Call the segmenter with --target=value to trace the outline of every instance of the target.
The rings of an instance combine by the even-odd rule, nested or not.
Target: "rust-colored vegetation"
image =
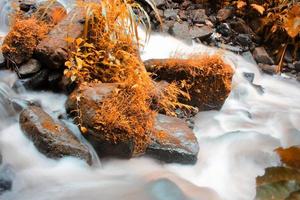
[[[180,90],[193,97],[194,98],[189,98],[181,92],[181,101],[189,104],[193,106],[197,106],[201,110],[212,109],[211,102],[213,102],[217,105],[222,104],[230,92],[231,88],[231,81],[233,74],[233,69],[227,64],[223,60],[219,55],[193,55],[184,59],[177,58],[149,60],[145,63],[148,71],[153,73],[153,78],[160,80],[165,80],[171,83],[175,83]]]
[[[79,83],[89,82],[118,83],[119,87],[106,97],[98,108],[94,117],[97,125],[93,127],[103,134],[108,141],[112,141],[116,143],[133,138],[135,145],[135,154],[143,153],[145,149],[150,141],[153,130],[156,112],[151,109],[151,100],[155,91],[154,83],[149,75],[146,71],[144,65],[139,56],[139,47],[137,35],[137,26],[132,9],[137,4],[130,4],[120,0],[105,0],[100,3],[90,3],[78,4],[87,10],[87,14],[85,22],[85,31],[83,37],[78,39],[68,38],[69,41],[73,41],[76,51],[72,51],[69,61],[66,62],[67,69],[65,71],[66,76]],[[163,98],[170,100],[164,106],[176,105],[177,99],[173,94],[172,96],[167,95]]]
[[[2,47],[2,51],[6,58],[11,62],[16,64],[20,64],[26,60],[31,58],[36,47],[39,41],[45,37],[49,30],[49,26],[45,22],[41,21],[34,17],[24,18],[20,16],[16,16],[13,23],[12,27],[9,33],[6,37],[4,41],[4,45]]]

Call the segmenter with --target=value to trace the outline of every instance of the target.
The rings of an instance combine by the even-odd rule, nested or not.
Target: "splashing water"
[[[0,126],[0,150],[3,155],[3,163],[10,167],[14,174],[12,191],[2,194],[0,200],[63,200],[67,199],[80,200],[84,199],[93,200],[99,199],[110,200],[114,199],[137,200],[197,200],[201,199],[210,200],[250,200],[255,198],[255,177],[264,173],[264,168],[279,165],[279,159],[273,150],[281,145],[285,147],[300,143],[300,84],[294,80],[281,77],[261,74],[256,66],[248,62],[240,56],[223,51],[224,59],[235,69],[231,93],[220,111],[201,112],[195,118],[195,131],[200,147],[197,164],[193,166],[185,166],[177,164],[163,164],[149,158],[137,158],[129,160],[102,160],[102,166],[90,167],[82,161],[75,158],[66,157],[58,161],[49,159],[37,151],[33,144],[24,136],[19,127],[17,114],[9,113],[6,100],[11,97],[15,97],[40,101],[45,110],[55,116],[60,113],[64,113],[64,103],[67,96],[46,92],[31,92],[27,91],[17,94],[10,88],[17,76],[9,72],[0,71],[0,122],[11,122]],[[168,58],[176,51],[183,53],[208,53],[221,52],[216,49],[197,44],[190,46],[174,38],[155,33],[142,51],[142,59],[159,58]],[[0,3],[0,29],[5,33],[6,21],[3,17],[3,10],[8,11],[3,0]],[[244,72],[251,72],[255,74],[254,83],[263,87],[263,92],[246,80],[243,75]]]

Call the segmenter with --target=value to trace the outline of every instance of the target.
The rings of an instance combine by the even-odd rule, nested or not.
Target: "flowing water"
[[[64,113],[64,104],[66,96],[49,92],[38,92],[22,91],[18,93],[10,89],[16,77],[12,72],[0,71],[0,150],[3,156],[4,166],[0,169],[3,176],[13,179],[13,190],[0,196],[0,200],[85,200],[114,200],[118,199],[133,200],[250,200],[255,198],[255,177],[263,174],[266,167],[280,165],[279,159],[273,150],[280,146],[287,147],[293,145],[300,144],[300,85],[297,81],[280,76],[272,76],[260,73],[257,67],[238,55],[200,45],[188,45],[169,36],[154,34],[142,52],[142,59],[157,58],[166,58],[172,56],[174,52],[187,53],[222,53],[227,62],[235,69],[231,93],[220,111],[201,112],[195,118],[195,132],[200,145],[200,151],[196,165],[163,164],[150,158],[137,158],[129,160],[101,160],[101,166],[95,164],[91,167],[76,158],[65,158],[58,161],[47,158],[36,150],[33,144],[24,136],[19,127],[17,114],[6,99],[15,98],[40,101],[43,108],[54,116]],[[0,0],[0,27],[4,34],[7,30],[7,21],[6,14],[10,11],[4,0]],[[244,77],[243,72],[250,72],[255,74],[254,83],[260,87],[252,84]],[[79,131],[73,127],[78,135]]]

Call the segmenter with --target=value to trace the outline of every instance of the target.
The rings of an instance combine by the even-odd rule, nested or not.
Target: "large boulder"
[[[192,164],[196,163],[197,159],[197,155],[199,151],[199,146],[196,138],[192,130],[188,126],[186,122],[182,120],[177,118],[159,114],[156,119],[155,126],[156,134],[153,134],[153,138],[152,142],[147,149],[145,153],[155,158],[168,163],[173,163],[173,162],[185,164]]]
[[[127,140],[116,143],[110,141],[105,138],[105,133],[95,128],[97,125],[97,121],[94,117],[96,113],[97,109],[101,104],[104,98],[108,96],[113,91],[117,88],[118,85],[114,83],[91,83],[89,84],[82,84],[76,89],[71,93],[66,103],[66,108],[68,113],[76,113],[78,117],[78,109],[80,106],[80,124],[87,129],[87,133],[83,135],[86,137],[86,138],[92,145],[95,149],[97,153],[100,157],[106,157],[110,156],[122,158],[132,158],[134,151],[134,140],[132,139]],[[124,132],[118,133],[121,131],[116,129],[114,134],[129,134]]]
[[[34,106],[30,106],[22,111],[20,115],[20,124],[21,128],[26,135],[31,139],[39,151],[44,154],[48,157],[57,159],[66,156],[73,156],[85,160],[88,164],[92,164],[92,157],[87,147],[81,143],[79,139],[65,126],[55,120],[42,109],[42,108]]]
[[[144,62],[147,70],[152,73],[153,78],[156,80],[164,80],[170,83],[174,82],[178,83],[178,85],[183,91],[187,91],[190,95],[191,99],[180,98],[179,101],[197,107],[200,111],[205,110],[220,109],[224,103],[231,90],[231,82],[233,75],[233,71],[230,65],[226,64],[219,56],[204,56],[193,59],[154,59],[148,60]]]

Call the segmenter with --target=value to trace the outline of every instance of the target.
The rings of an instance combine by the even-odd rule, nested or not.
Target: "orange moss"
[[[147,70],[153,73],[152,77],[158,80],[165,80],[171,83],[175,82],[179,89],[189,94],[193,98],[189,99],[185,96],[181,95],[181,101],[197,107],[201,110],[213,109],[222,105],[229,94],[231,89],[231,80],[233,75],[233,71],[231,67],[223,61],[220,55],[193,55],[186,59],[175,58],[165,59],[159,59],[149,60],[145,62]]]
[[[49,30],[49,26],[44,22],[39,20],[34,17],[28,18],[23,18],[16,16],[10,31],[6,37],[3,44],[2,51],[6,58],[10,61],[16,64],[20,64],[25,61],[31,58],[36,47],[41,39],[45,37]]]

